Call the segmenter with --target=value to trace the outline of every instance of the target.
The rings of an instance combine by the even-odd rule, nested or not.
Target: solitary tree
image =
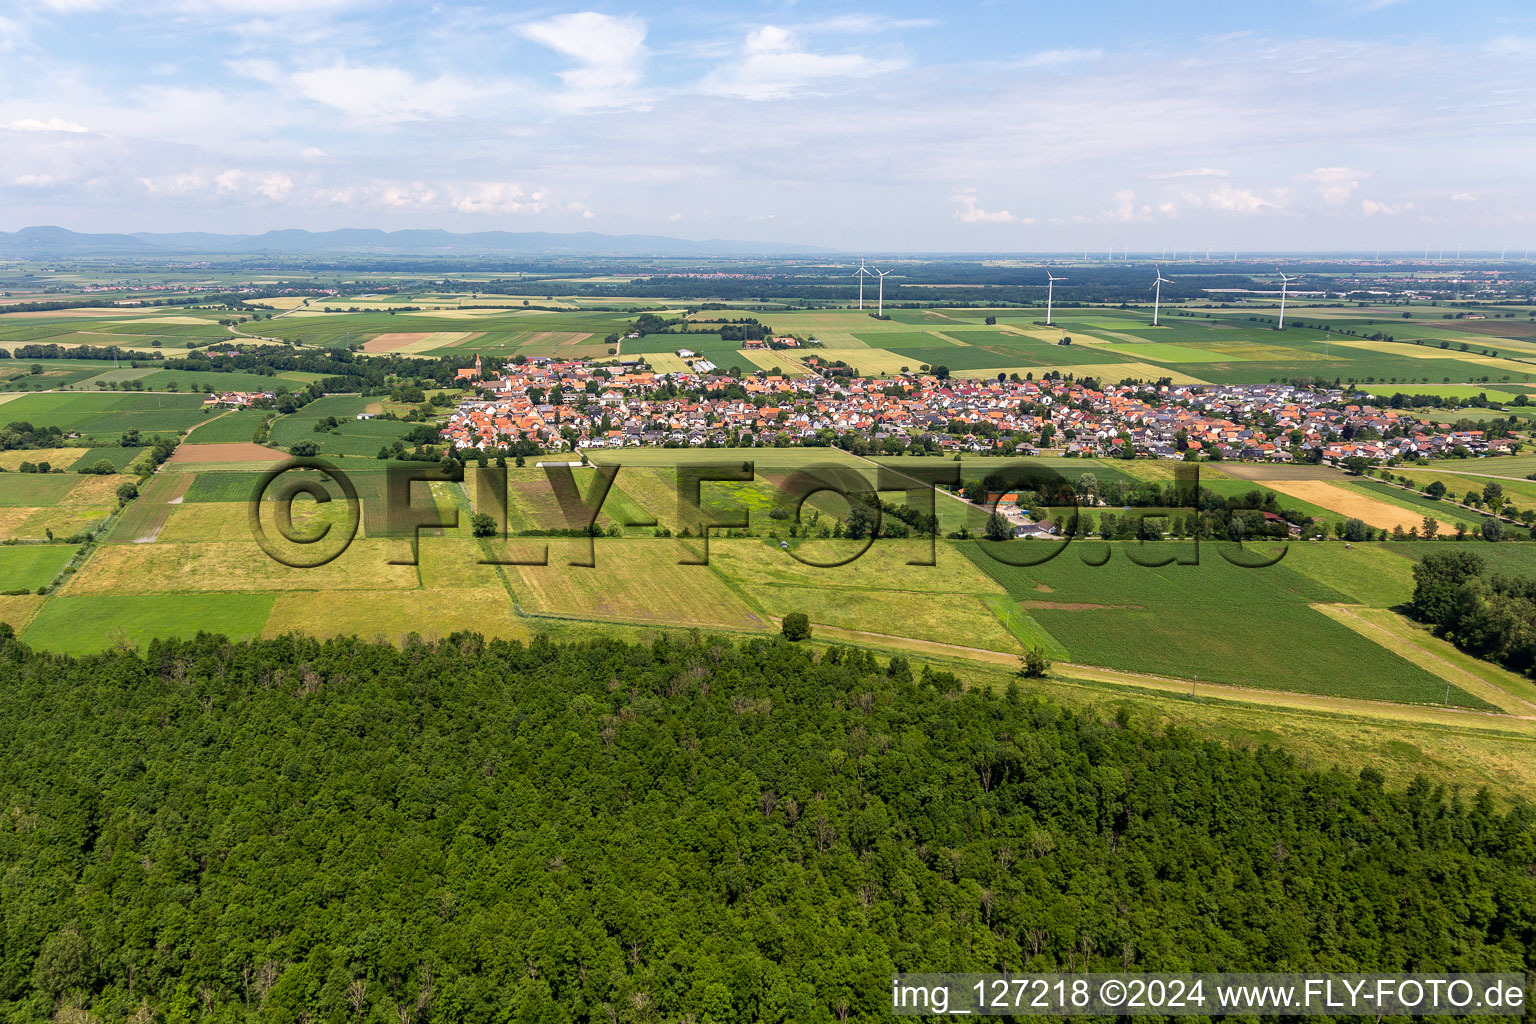
[[[473,536],[478,538],[494,536],[497,532],[496,522],[493,517],[486,513],[476,512],[471,515],[470,519]]]
[[[1422,523],[1422,536],[1426,539],[1435,539],[1439,530],[1439,524],[1437,520],[1429,516],[1425,516]]]
[[[793,642],[810,639],[811,635],[811,627],[808,615],[802,612],[792,612],[785,615],[782,621],[781,628],[782,635],[787,639]]]
[[[1042,648],[1035,646],[1020,657],[1020,663],[1019,675],[1025,678],[1041,678],[1050,670],[1051,663],[1046,657]]]

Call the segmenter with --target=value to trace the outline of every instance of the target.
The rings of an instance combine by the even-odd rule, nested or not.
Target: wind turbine
[[[1160,302],[1160,288],[1162,283],[1173,283],[1172,281],[1163,277],[1159,267],[1156,268],[1156,281],[1154,287],[1156,289],[1154,305],[1154,316],[1152,326],[1158,326],[1158,321]]]
[[[1053,285],[1055,280],[1065,280],[1068,278],[1052,276],[1047,269],[1048,283],[1048,307],[1046,324],[1051,326],[1052,316],[1053,292]]]
[[[858,309],[863,310],[863,300],[864,278],[872,273],[866,268],[864,258],[861,254],[861,260],[860,267],[851,276],[859,277],[859,302]]]
[[[879,279],[879,295],[877,311],[877,317],[883,317],[883,278],[893,272],[895,268],[882,272],[876,269],[870,272]]]
[[[1277,271],[1282,280],[1282,297],[1279,315],[1279,319],[1277,330],[1283,330],[1284,319],[1288,284],[1292,281],[1299,279],[1299,277],[1288,277],[1276,267]]]

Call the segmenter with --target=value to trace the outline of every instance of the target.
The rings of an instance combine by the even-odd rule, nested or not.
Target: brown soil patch
[[[1054,592],[1054,588],[1042,583],[1036,585],[1033,589],[1038,592],[1049,593]]]
[[[178,447],[170,461],[179,464],[195,464],[221,462],[232,462],[269,463],[287,458],[286,452],[249,442],[233,442],[235,443],[184,444]]]

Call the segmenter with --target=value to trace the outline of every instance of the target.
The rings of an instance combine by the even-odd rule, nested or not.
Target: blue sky
[[[866,251],[1165,250],[1536,247],[1536,9],[1530,3],[1426,0],[1293,0],[1289,4],[1011,2],[853,6],[812,3],[517,7],[321,0],[37,0],[0,6],[0,229],[43,223],[96,231],[368,227],[628,232],[801,242]]]

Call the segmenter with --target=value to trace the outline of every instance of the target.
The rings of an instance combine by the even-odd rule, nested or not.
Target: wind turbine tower
[[[860,267],[851,275],[859,278],[859,298],[858,309],[862,311],[863,307],[864,291],[864,278],[872,275],[865,265],[864,258],[861,254]]]
[[[1053,298],[1053,289],[1054,281],[1059,280],[1066,280],[1066,277],[1059,277],[1053,276],[1047,269],[1048,283],[1048,307],[1046,325],[1051,325],[1052,320]]]
[[[1299,277],[1288,277],[1276,267],[1277,271],[1282,280],[1282,296],[1277,330],[1283,330],[1288,284],[1293,281],[1299,279]]]
[[[1163,277],[1158,266],[1156,272],[1154,310],[1153,326],[1158,326],[1158,322],[1160,303],[1160,289],[1162,283],[1172,283],[1172,281]]]
[[[884,277],[895,271],[894,269],[881,272],[877,268],[870,272],[879,279],[879,294],[877,310],[877,316],[883,317],[883,283]]]

